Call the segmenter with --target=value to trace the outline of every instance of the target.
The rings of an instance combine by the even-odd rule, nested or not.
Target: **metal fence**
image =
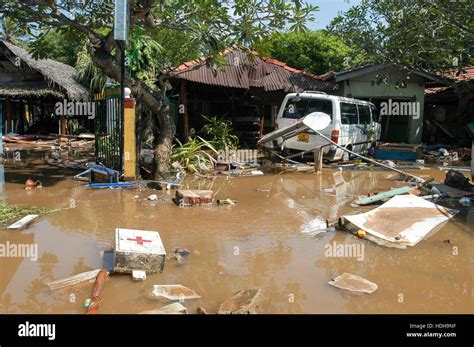
[[[120,96],[116,96],[99,99],[96,99],[95,134],[95,154],[97,163],[101,163],[108,167],[116,170],[122,173],[123,171],[123,121],[121,113],[121,101]]]

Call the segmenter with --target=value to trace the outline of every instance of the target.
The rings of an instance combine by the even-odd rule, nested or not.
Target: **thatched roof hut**
[[[73,67],[51,59],[34,59],[30,53],[23,49],[10,43],[4,41],[0,41],[0,96],[19,97],[39,97],[52,96],[58,98],[66,98],[72,101],[84,101],[89,99],[89,91],[74,78],[76,71]]]

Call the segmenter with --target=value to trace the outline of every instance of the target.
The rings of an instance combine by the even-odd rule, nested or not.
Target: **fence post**
[[[123,155],[124,163],[124,176],[125,180],[131,181],[135,180],[137,176],[136,145],[135,117],[135,100],[132,98],[124,98],[124,127],[123,131],[124,137],[124,151]]]

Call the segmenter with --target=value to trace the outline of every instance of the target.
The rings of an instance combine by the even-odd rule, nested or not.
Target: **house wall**
[[[393,76],[392,74],[388,84],[382,83],[377,86],[377,75],[382,72],[375,72],[344,81],[339,82],[339,90],[334,93],[337,95],[355,98],[372,99],[405,99],[408,101],[416,101],[420,103],[420,117],[417,119],[410,117],[406,126],[395,129],[389,131],[406,132],[402,134],[398,134],[400,138],[406,138],[408,143],[412,143],[416,144],[421,143],[422,137],[422,132],[424,108],[424,92],[425,86],[423,78],[413,75],[408,79],[406,87],[402,88],[395,88],[395,81],[404,75]]]

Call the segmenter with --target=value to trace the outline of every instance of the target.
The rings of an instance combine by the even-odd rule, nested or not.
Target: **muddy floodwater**
[[[395,173],[387,171],[324,170],[322,174],[308,173],[289,173],[250,177],[233,177],[221,176],[212,181],[187,177],[184,185],[192,189],[213,189],[218,199],[234,199],[237,205],[208,206],[179,208],[171,200],[176,191],[109,189],[87,189],[84,183],[70,179],[77,172],[51,166],[39,158],[6,163],[3,193],[8,204],[63,209],[46,214],[22,231],[0,230],[0,243],[30,244],[38,247],[38,260],[10,257],[0,257],[0,313],[85,313],[82,302],[91,295],[92,284],[88,283],[52,292],[43,283],[102,267],[102,251],[113,248],[115,228],[125,228],[158,231],[169,254],[177,247],[186,247],[192,251],[184,264],[178,264],[175,259],[168,260],[162,274],[148,275],[146,282],[133,282],[129,274],[110,275],[102,294],[100,313],[136,313],[161,307],[161,303],[147,298],[154,284],[181,284],[196,291],[203,298],[186,301],[185,305],[192,314],[200,306],[214,313],[223,301],[237,291],[245,289],[262,289],[264,298],[260,308],[260,313],[473,313],[474,235],[474,208],[444,201],[443,205],[461,210],[458,215],[416,246],[403,249],[385,248],[342,231],[331,231],[317,235],[307,234],[318,219],[333,219],[348,213],[365,212],[374,207],[350,207],[357,196],[403,186]],[[377,284],[378,290],[372,294],[357,294],[329,286],[328,281],[345,272],[359,276]],[[326,251],[336,244],[355,244],[363,252],[351,257],[334,257]],[[445,172],[436,168],[418,170],[411,172],[424,178],[433,177],[439,182],[444,181]],[[28,191],[23,188],[26,178],[42,181],[44,188]],[[146,200],[150,194],[158,194],[158,201]]]

